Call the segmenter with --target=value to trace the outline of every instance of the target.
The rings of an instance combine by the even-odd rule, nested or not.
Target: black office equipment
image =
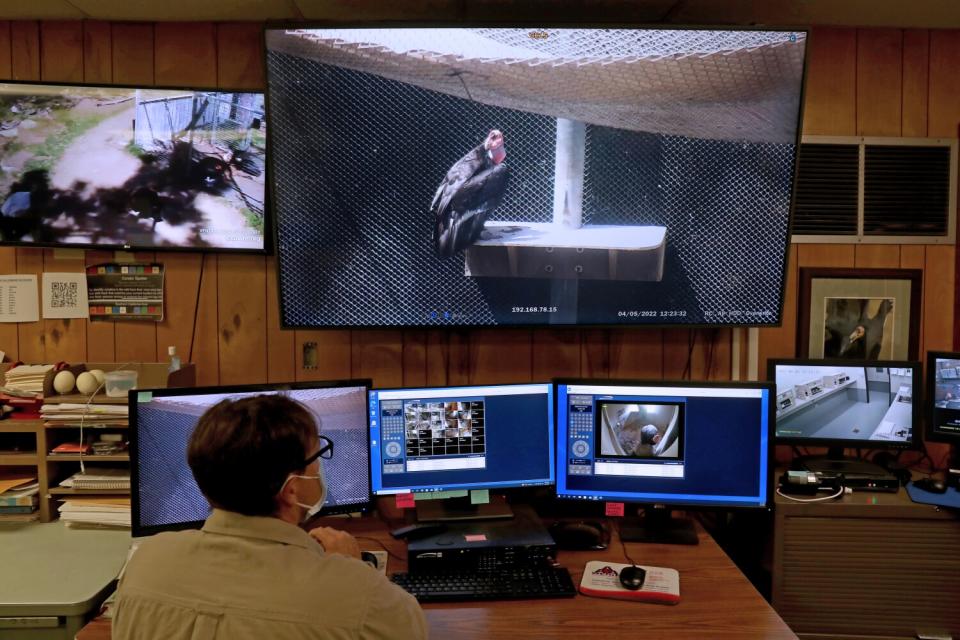
[[[392,581],[413,595],[421,602],[448,602],[485,600],[564,598],[576,596],[576,589],[567,570],[561,567],[509,567],[479,571],[470,571],[423,573],[396,573],[391,576]]]
[[[520,506],[516,510],[516,517],[510,520],[479,521],[447,524],[447,531],[409,542],[407,546],[409,570],[413,573],[432,573],[463,570],[470,571],[510,568],[536,568],[552,561],[556,556],[557,545],[537,516],[529,508]]]
[[[224,399],[234,399],[264,394],[283,394],[301,403],[320,420],[320,432],[334,443],[333,457],[322,464],[329,493],[320,515],[367,510],[370,505],[366,411],[369,380],[349,380],[300,383],[188,388],[146,389],[131,391],[129,404],[131,475],[132,532],[135,538],[164,531],[200,527],[210,512],[210,506],[197,485],[187,461],[186,450],[191,435],[201,415],[210,407]]]
[[[557,494],[560,498],[646,505],[643,520],[628,517],[621,527],[622,540],[685,544],[697,544],[698,536],[690,521],[671,517],[671,508],[766,508],[771,502],[771,432],[773,409],[773,385],[765,382],[743,383],[727,382],[576,380],[555,380],[558,418],[557,455]]]
[[[768,363],[768,379],[776,383],[778,400],[790,399],[790,405],[776,404],[776,443],[800,446],[828,446],[827,457],[807,456],[795,461],[802,469],[820,473],[826,478],[842,476],[845,487],[875,491],[897,491],[900,485],[897,476],[871,461],[843,457],[843,448],[888,449],[913,449],[919,437],[919,401],[922,396],[920,380],[920,363],[904,361],[867,361],[847,359],[770,359]]]
[[[263,93],[224,90],[20,83],[0,82],[4,138],[0,152],[0,244],[22,247],[35,246],[162,251],[175,250],[263,253],[273,249],[269,240],[272,224],[266,199],[266,134]]]
[[[265,35],[273,188],[276,203],[281,321],[286,328],[345,326],[638,325],[779,325],[783,297],[807,35],[804,30],[520,25],[462,27],[329,24],[268,27]]]

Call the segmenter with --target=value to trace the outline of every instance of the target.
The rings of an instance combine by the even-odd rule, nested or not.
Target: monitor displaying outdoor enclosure
[[[266,33],[272,200],[275,204],[282,322],[286,327],[684,324],[691,325],[771,325],[780,323],[804,70],[806,32],[783,30],[529,28],[269,28]]]
[[[0,243],[19,246],[33,245],[111,248],[265,251],[266,212],[265,165],[266,135],[263,94],[214,90],[138,88],[0,83]]]

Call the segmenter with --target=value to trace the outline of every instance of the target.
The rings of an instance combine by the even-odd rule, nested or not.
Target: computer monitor
[[[773,385],[765,382],[735,383],[592,380],[556,380],[558,428],[557,457],[563,467],[558,471],[557,494],[560,498],[659,505],[665,508],[646,509],[645,521],[638,525],[625,523],[620,532],[624,540],[695,544],[698,538],[690,522],[670,517],[669,507],[768,508],[771,498],[770,472]]]
[[[370,381],[366,380],[142,390],[131,392],[129,405],[131,430],[130,439],[132,503],[132,530],[134,538],[164,531],[199,527],[211,512],[210,505],[199,490],[187,461],[188,441],[201,415],[210,407],[224,399],[236,399],[265,394],[283,394],[303,404],[318,418],[321,433],[334,441],[333,458],[323,461],[328,494],[321,514],[363,511],[370,507],[369,452],[366,441],[366,404]]]
[[[926,408],[927,425],[925,436],[927,440],[954,444],[950,466],[951,470],[960,468],[960,352],[929,352],[927,356],[927,377],[929,393]]]
[[[776,443],[781,444],[830,447],[826,459],[812,457],[803,459],[804,466],[812,471],[848,473],[884,473],[879,467],[862,461],[843,459],[843,448],[911,448],[915,446],[914,425],[919,423],[919,407],[913,402],[914,390],[920,391],[920,363],[905,361],[811,360],[801,359],[779,360],[768,361],[768,378],[776,383]]]
[[[550,383],[527,383],[372,390],[369,399],[371,468],[372,490],[375,495],[413,493],[422,498],[436,496],[435,492],[500,489],[554,484],[555,475],[553,436],[553,389]],[[448,501],[418,500],[417,509],[420,521],[465,518],[509,517],[511,512],[500,503],[479,507],[466,498],[459,503]]]

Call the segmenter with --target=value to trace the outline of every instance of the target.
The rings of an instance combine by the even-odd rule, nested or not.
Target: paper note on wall
[[[0,275],[0,322],[30,322],[39,320],[39,300],[36,275]]]

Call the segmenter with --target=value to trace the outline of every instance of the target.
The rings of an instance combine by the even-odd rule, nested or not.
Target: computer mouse
[[[947,488],[946,484],[942,481],[934,478],[923,478],[913,482],[913,485],[919,489],[932,493],[941,494],[945,493]]]
[[[577,521],[571,522],[557,521],[550,526],[549,531],[559,548],[565,550],[601,550],[607,548],[607,536],[603,527],[599,522],[585,521]]]
[[[637,590],[641,588],[644,582],[646,573],[645,569],[637,566],[629,566],[622,569],[619,574],[619,579],[623,587],[629,590]]]

